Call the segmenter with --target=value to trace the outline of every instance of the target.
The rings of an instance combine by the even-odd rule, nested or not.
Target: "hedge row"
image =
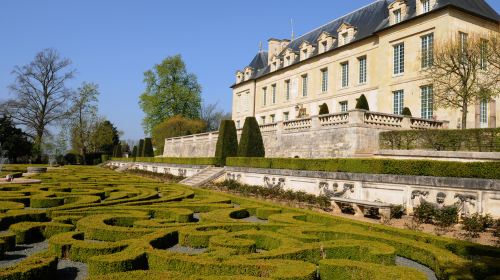
[[[307,159],[285,158],[227,158],[227,166],[258,168],[283,169],[314,171],[361,173],[423,176],[444,177],[497,179],[500,179],[500,161],[490,162],[456,162],[444,161],[422,160],[403,160],[381,159],[354,159],[349,158],[335,159]]]
[[[418,149],[445,151],[469,151],[492,152],[500,152],[500,128],[492,129],[478,129],[456,130],[420,130],[398,131],[390,131],[380,133],[379,146],[382,149],[409,150]]]
[[[139,157],[135,158],[112,158],[111,161],[133,162],[156,163],[178,164],[193,165],[216,165],[217,163],[216,158],[177,158],[157,157]]]
[[[413,268],[390,266],[371,264],[367,265],[365,262],[342,259],[327,259],[325,260],[321,260],[319,264],[320,275],[322,280],[352,279],[375,280],[391,280],[395,279],[418,280],[423,280],[428,279],[426,275]]]
[[[51,280],[56,279],[56,274],[57,268],[58,258],[45,253],[44,253],[31,256],[14,266],[6,268],[0,271],[0,280],[31,280],[35,279],[40,280]]]

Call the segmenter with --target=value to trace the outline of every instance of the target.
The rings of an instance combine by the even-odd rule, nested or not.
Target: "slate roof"
[[[369,37],[382,30],[389,28],[389,5],[396,0],[379,0],[370,4],[319,27],[291,41],[287,47],[298,52],[303,41],[307,41],[313,45],[317,45],[317,40],[322,32],[326,31],[336,38],[338,29],[344,22],[357,27],[357,32],[350,43],[358,41]],[[500,21],[500,15],[484,0],[437,0],[438,3],[431,12],[439,10],[451,6],[465,11],[481,17],[495,21]],[[269,73],[270,68],[267,64],[268,58],[268,53],[260,51],[253,59],[249,66],[254,69],[254,73],[250,79],[254,79],[260,77]],[[416,17],[416,4],[418,0],[408,0],[408,13],[402,22]],[[337,43],[331,48],[334,49],[338,47]],[[313,53],[312,56],[317,55],[317,53]],[[281,55],[287,50],[285,49]]]

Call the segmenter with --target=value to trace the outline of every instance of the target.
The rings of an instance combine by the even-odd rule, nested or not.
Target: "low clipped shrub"
[[[422,160],[405,160],[383,159],[367,159],[345,158],[323,159],[272,158],[251,158],[240,157],[236,158],[229,158],[225,161],[227,166],[256,168],[283,169],[314,171],[338,172],[377,174],[410,175],[417,176],[449,177],[470,178],[500,179],[500,161],[486,162],[456,162],[444,161]]]
[[[391,205],[390,212],[390,218],[393,219],[401,219],[405,212],[405,206],[403,205],[397,204],[399,205]]]
[[[404,116],[406,116],[411,117],[412,115],[411,111],[408,107],[404,107],[401,114]]]
[[[111,160],[115,161],[130,162],[156,163],[174,164],[187,165],[216,165],[217,161],[214,157],[200,158],[185,158],[153,157],[138,157],[136,158],[112,158]]]
[[[448,232],[454,225],[458,223],[459,210],[457,206],[453,205],[449,206],[446,206],[442,208],[438,209],[435,210],[434,219],[434,223],[436,226],[436,231],[438,234],[442,234]]]
[[[382,280],[402,279],[415,280],[423,280],[427,279],[427,276],[413,268],[400,267],[394,266],[386,266],[378,264],[349,260],[337,259],[328,259],[319,261],[319,268],[321,279],[329,280],[344,279]]]
[[[35,279],[40,280],[52,280],[58,278],[56,277],[58,258],[45,253],[30,256],[16,265],[11,267],[0,270],[0,280],[31,280]]]

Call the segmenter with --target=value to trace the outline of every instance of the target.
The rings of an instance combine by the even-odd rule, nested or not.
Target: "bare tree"
[[[221,121],[227,119],[231,119],[231,114],[227,113],[222,110],[218,108],[218,104],[216,103],[214,104],[202,105],[200,113],[200,118],[204,121],[206,122],[207,128],[206,126],[207,131],[214,131],[218,130],[220,125]]]
[[[71,95],[71,91],[64,84],[74,76],[75,71],[67,68],[71,65],[71,61],[60,57],[59,53],[53,49],[45,49],[36,55],[33,61],[26,65],[22,66],[16,66],[12,72],[15,77],[15,82],[9,86],[10,90],[17,96],[12,100],[7,101],[4,107],[17,123],[25,126],[33,139],[35,143],[34,149],[37,160],[40,160],[42,148],[43,138],[47,131],[47,127],[55,122],[60,120],[68,115],[68,101]]]
[[[73,149],[79,151],[84,163],[86,163],[86,159],[87,153],[91,147],[92,141],[92,136],[97,127],[99,121],[98,114],[98,107],[97,105],[99,92],[97,84],[89,83],[84,82],[81,87],[78,88],[77,94],[73,95],[72,100],[73,105],[71,111],[72,115],[70,123]]]
[[[462,112],[461,123],[461,128],[466,130],[467,124],[467,116],[469,111],[469,107],[477,103],[482,100],[490,101],[500,94],[498,71],[489,71],[487,66],[488,62],[488,48],[489,36],[480,36],[476,34],[460,34],[459,38],[455,38],[441,42],[435,49],[432,64],[426,71],[427,78],[434,88],[434,98],[433,103],[435,108],[445,108],[458,109]]]

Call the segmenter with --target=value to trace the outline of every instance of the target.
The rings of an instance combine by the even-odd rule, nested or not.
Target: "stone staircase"
[[[197,174],[187,178],[181,181],[180,184],[182,184],[195,187],[200,186],[216,179],[223,175],[225,172],[225,168],[215,167],[207,167]]]

